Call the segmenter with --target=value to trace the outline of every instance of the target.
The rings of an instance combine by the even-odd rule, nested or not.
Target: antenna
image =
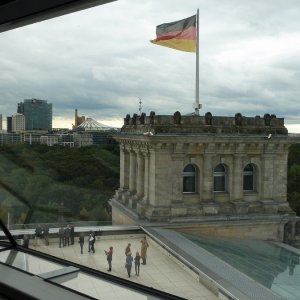
[[[139,112],[139,115],[141,115],[142,107],[143,107],[142,104],[142,100],[143,99],[139,98],[139,110],[138,108]]]

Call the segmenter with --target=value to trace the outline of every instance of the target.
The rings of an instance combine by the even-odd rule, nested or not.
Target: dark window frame
[[[198,176],[197,167],[193,164],[189,164],[185,166],[183,170],[183,177],[182,175],[183,181],[183,193],[186,194],[193,194],[197,193],[197,180]]]
[[[214,169],[213,174],[213,191],[216,192],[226,192],[227,190],[227,169],[225,165],[221,163],[222,164],[218,164]]]

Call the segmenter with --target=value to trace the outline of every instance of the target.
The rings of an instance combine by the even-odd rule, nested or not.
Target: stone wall
[[[116,192],[112,203],[120,205],[133,214],[136,219],[143,219],[153,222],[171,222],[175,219],[179,221],[190,218],[202,218],[206,216],[237,216],[293,214],[286,200],[288,150],[291,143],[288,137],[283,119],[269,114],[259,117],[250,118],[237,114],[233,117],[215,117],[208,113],[204,116],[183,116],[178,112],[169,116],[158,116],[152,112],[149,116],[143,115],[126,116],[120,135],[115,136],[120,145],[120,188]],[[195,191],[185,193],[183,184],[185,167],[191,165],[194,169]],[[215,183],[219,178],[215,168],[220,165],[224,167],[224,191],[216,190]],[[251,190],[244,190],[244,181],[247,175],[245,168],[250,165],[252,169],[251,177],[253,181]]]

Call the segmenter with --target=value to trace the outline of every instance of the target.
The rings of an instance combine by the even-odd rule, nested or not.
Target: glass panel
[[[243,190],[246,191],[253,191],[254,189],[254,170],[252,165],[250,164],[249,164],[244,168],[243,177]]]
[[[217,192],[222,192],[226,191],[226,178],[225,167],[221,164],[220,164],[216,166],[214,170],[214,191]]]
[[[195,176],[184,176],[183,179],[183,192],[187,192],[194,193],[195,191]]]
[[[244,175],[243,188],[244,191],[252,191],[254,190],[253,185],[253,175]]]
[[[253,166],[250,164],[248,164],[244,169],[244,173],[247,172],[253,172]]]
[[[225,167],[221,164],[219,164],[219,165],[215,167],[214,172],[225,172]]]
[[[225,176],[219,175],[215,175],[214,178],[214,191],[219,192],[224,192],[225,190]]]
[[[35,275],[37,275],[51,271],[52,271],[58,270],[64,267],[62,265],[48,261],[44,259],[36,257],[32,255],[17,251],[13,250],[8,250],[4,251],[0,251],[0,262],[4,263],[22,270],[31,273]]]
[[[80,272],[77,277],[62,283],[62,285],[90,296],[99,299],[127,299],[148,300],[149,295],[142,293],[143,292],[134,291],[126,287],[123,287],[116,284],[111,283],[102,279]],[[151,296],[151,298],[156,299],[161,299],[156,297]]]
[[[253,240],[238,239],[221,237],[191,234],[183,234],[189,239],[195,243],[213,254],[266,287],[281,295],[283,299],[294,300],[299,299],[300,291],[300,255],[291,251],[268,242]]]
[[[195,172],[195,167],[192,165],[191,164],[187,165],[184,169],[184,172]]]

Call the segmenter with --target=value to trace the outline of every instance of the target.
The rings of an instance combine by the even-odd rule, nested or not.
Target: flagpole
[[[196,22],[197,27],[196,46],[196,81],[195,100],[195,115],[199,115],[199,110],[200,106],[199,99],[199,9],[197,9]]]

